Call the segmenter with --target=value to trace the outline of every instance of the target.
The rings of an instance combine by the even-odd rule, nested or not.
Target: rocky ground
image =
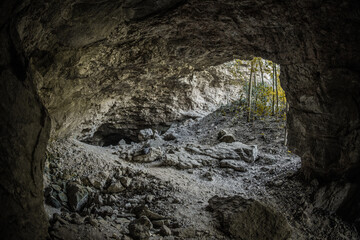
[[[118,145],[105,147],[90,145],[74,139],[59,140],[49,145],[45,173],[45,186],[46,208],[50,218],[49,239],[257,239],[360,239],[353,226],[343,221],[333,213],[323,210],[322,206],[336,204],[327,202],[320,183],[314,179],[310,185],[305,183],[300,172],[300,158],[288,151],[284,144],[284,121],[275,118],[257,119],[248,123],[243,115],[235,114],[234,106],[226,106],[202,118],[190,119],[180,123],[175,123],[164,133],[145,129],[139,132],[139,142],[128,144],[121,140]]]

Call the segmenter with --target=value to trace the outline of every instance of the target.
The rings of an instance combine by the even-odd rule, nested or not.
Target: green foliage
[[[275,64],[271,61],[256,57],[249,61],[236,59],[229,67],[230,72],[232,73],[235,79],[231,84],[242,86],[241,94],[238,103],[235,103],[234,107],[236,112],[251,112],[251,116],[256,117],[264,117],[274,115],[284,119],[286,118],[286,98],[284,90],[280,87],[280,66]],[[253,81],[251,95],[251,104],[249,108],[249,96],[244,95],[243,93],[248,93],[249,87],[250,75]],[[265,78],[265,75],[272,77],[271,81]],[[279,99],[276,102],[276,93]],[[276,71],[274,74],[274,66],[276,66]],[[226,115],[225,111],[222,115]]]

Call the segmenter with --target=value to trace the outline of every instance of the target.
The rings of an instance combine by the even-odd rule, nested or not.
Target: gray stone
[[[220,139],[224,136],[228,134],[227,131],[222,129],[222,130],[219,131],[217,137],[219,139]]]
[[[173,141],[177,139],[178,137],[176,134],[172,133],[166,133],[165,135],[164,133],[163,139],[166,141]]]
[[[149,207],[143,206],[137,206],[139,207],[135,207],[133,210],[137,217],[144,216],[145,216],[151,220],[161,220],[165,219],[165,217],[152,211],[147,208]]]
[[[51,195],[49,195],[46,199],[46,203],[51,206],[55,208],[59,208],[61,207],[61,203],[57,200],[55,196]]]
[[[352,187],[351,183],[332,182],[317,190],[314,197],[314,207],[324,209],[330,211],[331,213],[335,213],[345,204],[350,193]]]
[[[61,191],[61,187],[58,185],[54,184],[50,186],[57,192],[60,192]]]
[[[115,183],[111,183],[107,189],[107,192],[110,193],[119,193],[125,190],[126,188],[119,182],[113,182]]]
[[[242,165],[239,161],[233,160],[229,160],[225,159],[220,161],[220,167],[223,168],[230,168],[236,170],[234,171],[245,172],[247,171],[246,167]]]
[[[149,139],[153,138],[154,133],[153,133],[152,129],[143,129],[142,131],[141,129],[138,135],[138,139],[141,141],[145,141]]]
[[[161,149],[157,148],[149,147],[151,148],[146,148],[137,153],[132,159],[132,161],[137,162],[147,163],[148,162],[152,162],[161,158],[163,153],[162,153]]]
[[[64,192],[60,192],[59,194],[58,192],[58,197],[61,202],[67,203],[68,201],[68,199],[65,193]]]
[[[227,198],[223,198],[215,196],[209,200],[209,210],[213,212],[216,217],[220,222],[223,231],[228,233],[235,239],[257,240],[261,239],[266,240],[283,240],[287,239],[291,236],[292,230],[285,217],[270,206],[253,199],[247,199],[237,196]]]
[[[233,135],[230,134],[222,136],[219,140],[220,142],[231,143],[236,141],[235,137]]]
[[[130,235],[133,239],[138,240],[148,240],[150,237],[150,231],[152,228],[153,227],[151,221],[145,216],[141,216],[140,218],[133,221],[129,223],[129,229]]]
[[[88,201],[88,191],[83,187],[75,183],[70,183],[68,184],[67,185],[67,194],[68,202],[69,206],[72,211],[80,211]]]
[[[238,142],[234,142],[234,143],[229,144],[229,147],[235,151],[240,157],[243,160],[250,163],[255,161],[257,159],[258,155],[258,150],[256,145],[246,145],[242,143]]]
[[[127,177],[120,177],[120,179],[119,179],[122,185],[127,188],[128,187],[131,185],[132,179]]]
[[[163,236],[171,236],[172,234],[172,233],[171,229],[166,226],[167,225],[162,225],[160,228],[160,235]]]

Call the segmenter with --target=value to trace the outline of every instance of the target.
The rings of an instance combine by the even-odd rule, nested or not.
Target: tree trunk
[[[275,115],[275,94],[271,94],[273,95],[272,98],[272,115]],[[273,79],[272,77],[273,85],[272,83],[273,87],[273,92],[275,92],[275,64],[274,62],[273,69]]]
[[[250,122],[251,116],[251,110],[252,94],[252,82],[253,66],[253,62],[251,62],[251,69],[249,82],[248,93],[248,114],[247,121]]]
[[[285,132],[284,141],[284,145],[287,146],[288,142],[288,131],[287,120],[285,123]],[[289,109],[289,105],[290,104],[286,103],[286,107],[285,112],[286,110],[286,117]]]
[[[264,80],[263,71],[262,66],[263,64],[261,59],[260,66],[260,70],[262,82],[263,87],[265,85]]]
[[[257,97],[258,93],[257,90],[258,92],[256,78],[256,72],[258,71],[255,71],[254,74],[254,79],[255,95],[254,109],[254,113],[256,113],[257,109]],[[255,118],[255,114],[253,114],[253,121]]]
[[[274,65],[275,69],[275,81],[276,97],[276,115],[278,115],[279,109],[279,103],[278,88],[277,73],[276,64]]]

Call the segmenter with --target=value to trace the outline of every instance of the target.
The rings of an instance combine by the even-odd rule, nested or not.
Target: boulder
[[[162,157],[162,152],[160,148],[155,148],[151,147],[149,148],[145,148],[138,152],[136,154],[132,159],[132,161],[145,163],[148,162],[152,162]]]
[[[142,131],[141,129],[138,135],[138,139],[141,141],[145,141],[149,139],[153,138],[154,134],[155,133],[151,130],[153,129],[143,129]]]
[[[283,240],[288,239],[291,235],[292,231],[285,217],[270,206],[253,199],[246,199],[240,196],[236,196],[225,198],[215,196],[209,200],[209,204],[208,209],[213,212],[215,216],[220,222],[223,231],[229,234],[234,239],[259,240]]]
[[[75,183],[69,183],[67,186],[67,192],[68,204],[71,210],[74,211],[80,211],[87,202],[89,193],[88,192],[84,187]]]
[[[232,160],[225,159],[220,161],[220,167],[223,168],[231,168],[235,170],[236,171],[242,172],[246,172],[247,170],[239,161],[233,160]]]
[[[171,133],[166,133],[163,137],[164,140],[167,141],[172,141],[177,139],[178,138],[177,134],[173,133],[169,132]]]
[[[219,131],[217,137],[219,139],[220,139],[224,136],[228,134],[227,131],[222,129],[222,130]]]
[[[152,225],[151,221],[145,216],[141,216],[140,218],[135,220],[131,222],[130,223],[128,228],[129,228],[130,235],[133,239],[138,240],[148,240],[150,237],[150,231],[153,226]]]
[[[121,192],[125,190],[125,187],[119,182],[113,182],[115,183],[111,183],[107,189],[107,192],[110,193],[117,193]]]
[[[258,149],[256,145],[247,145],[240,142],[232,142],[234,143],[227,144],[227,146],[238,154],[243,161],[250,163],[255,161],[258,157]],[[220,143],[219,145],[221,145]]]
[[[159,232],[161,236],[171,236],[172,234],[172,232],[170,228],[165,225],[162,225],[160,228],[160,232]]]
[[[231,134],[229,134],[222,136],[219,140],[220,142],[231,143],[236,141],[235,137]]]

